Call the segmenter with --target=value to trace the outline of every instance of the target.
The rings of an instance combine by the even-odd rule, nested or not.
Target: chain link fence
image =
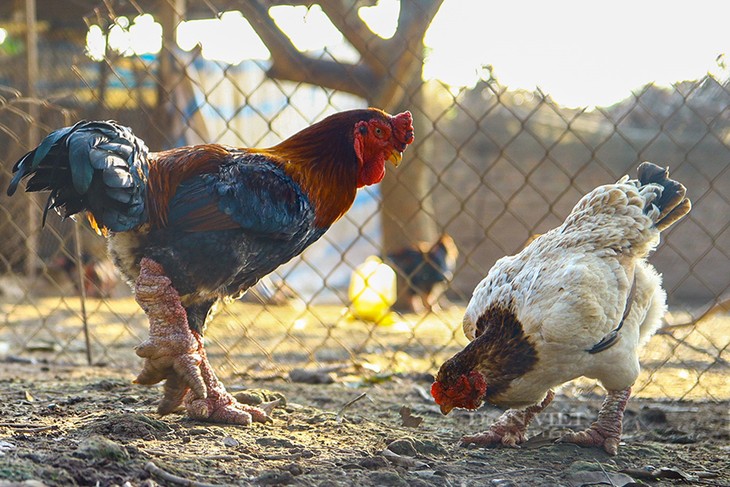
[[[502,86],[487,67],[475,87],[455,90],[437,81],[421,81],[420,70],[401,60],[410,56],[422,64],[421,37],[441,2],[401,2],[401,18],[394,36],[408,35],[407,52],[384,58],[381,39],[363,28],[357,9],[372,2],[332,2],[322,9],[342,35],[322,47],[307,47],[305,37],[283,36],[292,13],[280,9],[304,9],[300,16],[312,16],[317,6],[291,6],[298,2],[242,2],[243,14],[226,11],[226,2],[162,1],[146,9],[147,2],[128,1],[74,3],[69,10],[86,9],[71,23],[59,27],[53,21],[54,2],[40,2],[38,23],[4,7],[0,25],[7,34],[0,50],[0,186],[7,187],[13,163],[52,129],[83,119],[115,119],[130,127],[154,150],[206,141],[249,147],[268,146],[335,111],[375,104],[391,112],[408,108],[414,113],[418,142],[406,152],[403,165],[378,187],[361,190],[352,210],[315,245],[257,285],[247,296],[221,311],[207,333],[209,355],[221,374],[272,375],[302,366],[357,366],[361,373],[431,372],[466,343],[460,329],[463,309],[474,287],[499,257],[518,251],[530,238],[560,224],[580,197],[598,185],[614,181],[646,159],[672,168],[672,174],[687,186],[695,207],[689,217],[666,233],[652,261],[663,274],[671,308],[665,325],[644,350],[638,394],[676,399],[728,399],[730,277],[730,84],[716,75],[664,87],[648,84],[617,105],[588,110],[563,108],[542,92],[515,91]],[[0,353],[8,359],[103,365],[134,369],[140,364],[132,349],[147,336],[147,320],[107,260],[104,244],[83,222],[51,218],[41,230],[42,196],[2,197],[0,215]],[[391,311],[364,317],[348,294],[357,267],[378,257],[397,271],[397,300]],[[377,76],[365,79],[356,75],[364,64]],[[342,68],[341,76],[324,76],[334,65]],[[379,93],[362,97],[370,82]],[[233,44],[249,46],[244,50],[225,50]],[[224,40],[217,45],[205,33]]]

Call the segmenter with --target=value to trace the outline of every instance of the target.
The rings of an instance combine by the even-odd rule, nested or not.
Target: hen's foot
[[[550,390],[543,401],[539,404],[520,410],[511,409],[502,414],[497,420],[487,431],[471,436],[464,436],[461,441],[463,445],[469,444],[486,445],[503,445],[514,448],[526,441],[527,437],[526,433],[528,425],[535,415],[542,411],[550,404],[554,397],[554,392]]]
[[[164,395],[158,407],[158,413],[164,415],[174,411],[184,404],[191,418],[206,421],[246,425],[254,421],[263,422],[270,421],[269,415],[274,406],[260,408],[239,404],[225,389],[214,373],[207,359],[202,338],[199,334],[190,330],[186,313],[180,301],[179,295],[165,275],[161,265],[145,257],[141,262],[140,274],[135,284],[135,298],[148,316],[150,323],[150,337],[136,348],[136,354],[145,359],[143,369],[135,381],[140,384],[149,385],[165,380]]]
[[[569,433],[560,438],[558,441],[564,443],[572,443],[584,447],[601,447],[610,455],[616,455],[622,431],[622,426],[623,414],[630,396],[631,388],[620,391],[609,391],[599,412],[597,421],[592,424],[589,428],[583,431]]]

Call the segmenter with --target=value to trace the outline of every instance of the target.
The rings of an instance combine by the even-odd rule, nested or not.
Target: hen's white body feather
[[[598,379],[607,390],[621,390],[631,386],[639,375],[638,351],[658,327],[666,308],[666,295],[661,285],[661,277],[645,259],[659,242],[659,230],[655,227],[660,211],[650,203],[661,195],[662,187],[656,184],[641,186],[639,182],[624,177],[615,184],[600,186],[582,198],[562,225],[538,237],[518,254],[500,259],[476,288],[466,310],[463,326],[466,336],[472,341],[478,334],[477,321],[488,309],[499,305],[513,311],[537,353],[538,361],[534,368],[511,382],[508,388],[489,401],[505,407],[522,407],[541,402],[549,390],[581,376]],[[619,334],[619,341],[606,350],[592,354],[587,351],[619,325],[628,305],[629,310]]]

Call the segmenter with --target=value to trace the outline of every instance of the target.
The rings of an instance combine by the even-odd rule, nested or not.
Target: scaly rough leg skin
[[[602,447],[610,455],[616,455],[622,431],[622,424],[623,416],[631,391],[630,387],[620,391],[609,391],[605,399],[599,412],[597,421],[592,424],[589,428],[583,431],[569,433],[560,438],[558,441],[564,443],[573,443],[583,447]]]
[[[550,389],[545,398],[540,404],[532,406],[522,410],[517,410],[511,409],[502,414],[495,423],[490,426],[489,430],[472,436],[464,436],[462,439],[462,445],[472,444],[483,445],[504,445],[509,447],[516,448],[527,439],[526,432],[529,424],[536,414],[540,413],[551,403],[554,398],[554,392]]]
[[[207,395],[203,396],[197,395],[192,389],[187,395],[184,402],[189,416],[194,419],[211,422],[231,424],[248,425],[253,421],[264,423],[271,421],[269,415],[278,402],[267,403],[261,408],[239,403],[231,394],[227,392],[224,386],[216,377],[208,361],[203,347],[202,338],[196,332],[192,332],[199,343],[199,351],[202,357],[199,369],[207,388]]]
[[[215,375],[207,359],[201,335],[190,330],[186,313],[180,301],[179,295],[165,275],[162,266],[151,259],[142,258],[140,275],[135,284],[135,298],[148,316],[150,323],[150,337],[136,348],[136,353],[145,359],[143,370],[134,382],[149,385],[165,380],[164,394],[157,411],[162,415],[172,412],[184,403],[190,417],[195,419],[214,422],[248,425],[252,420],[260,422],[270,421],[269,414],[275,405],[264,409],[239,404],[225,389]]]
[[[137,355],[145,359],[143,369],[134,382],[148,386],[166,380],[163,398],[158,407],[158,412],[163,415],[172,412],[181,405],[185,396],[191,388],[197,396],[206,397],[206,387],[200,372],[199,367],[203,359],[199,352],[199,343],[189,329],[186,312],[182,306],[178,293],[172,286],[170,279],[165,276],[162,266],[151,259],[142,258],[140,274],[135,283],[135,299],[148,316],[150,324],[150,337],[136,348]]]

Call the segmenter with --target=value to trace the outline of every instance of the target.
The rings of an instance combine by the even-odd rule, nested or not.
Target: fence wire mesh
[[[651,262],[663,273],[670,306],[665,325],[644,350],[638,394],[676,399],[727,399],[730,275],[730,83],[718,74],[666,87],[648,84],[613,106],[588,109],[565,109],[544,92],[513,90],[500,84],[487,66],[474,87],[455,89],[437,81],[421,81],[422,35],[441,2],[403,2],[395,39],[407,39],[406,53],[382,54],[390,48],[358,19],[359,8],[376,2],[328,2],[322,8],[289,2],[242,2],[239,12],[226,12],[226,2],[164,2],[122,2],[78,2],[67,8],[84,9],[73,24],[53,24],[53,1],[38,24],[2,10],[6,38],[0,47],[0,156],[0,186],[7,187],[13,163],[52,129],[83,119],[114,119],[133,128],[152,150],[205,142],[251,147],[269,146],[331,113],[375,103],[392,112],[407,108],[414,113],[418,141],[380,187],[362,189],[352,210],[310,249],[262,281],[247,296],[222,310],[207,332],[209,356],[222,373],[277,374],[298,366],[354,364],[372,373],[431,372],[467,342],[460,331],[462,312],[472,290],[499,257],[518,251],[530,238],[560,224],[580,197],[598,185],[614,181],[646,159],[672,168],[673,175],[687,186],[695,207],[689,217],[666,233]],[[83,222],[51,218],[41,230],[42,199],[25,195],[3,200],[0,215],[0,347],[7,358],[136,368],[139,364],[132,350],[147,335],[147,321],[106,257],[104,243]],[[376,255],[397,271],[397,301],[390,313],[364,316],[353,304],[349,289],[357,268]],[[339,32],[322,47],[311,47],[288,23],[300,16],[311,22],[310,28]]]

